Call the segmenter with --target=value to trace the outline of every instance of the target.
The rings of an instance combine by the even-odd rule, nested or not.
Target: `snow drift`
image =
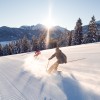
[[[59,48],[67,55],[68,61],[68,62],[69,63],[60,65],[58,69],[60,71],[55,73],[49,74],[46,71],[47,66],[48,62],[48,58],[55,52],[55,49],[48,50],[42,51],[38,58],[34,59],[34,52],[21,54],[14,55],[10,56],[0,57],[0,100],[100,100],[100,51],[100,43],[93,43],[95,44],[91,44],[76,46]],[[56,61],[56,57],[55,59],[50,60],[48,68]]]

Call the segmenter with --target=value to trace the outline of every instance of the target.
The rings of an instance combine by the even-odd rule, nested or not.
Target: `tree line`
[[[76,23],[75,30],[73,32],[72,41],[70,45],[76,45],[88,43],[99,42],[100,40],[100,30],[98,30],[97,25],[95,19],[95,17],[93,16],[90,21],[88,27],[88,31],[85,33],[83,30],[82,24],[82,20],[79,18]]]
[[[15,41],[11,41],[10,43],[5,45],[6,46],[2,46],[0,43],[0,56],[2,56],[16,54],[28,52],[35,51],[37,48],[38,46],[38,49],[42,50],[46,49],[44,48],[46,47],[43,39],[38,39],[33,36],[31,40],[29,40],[25,35],[23,38]]]
[[[46,47],[46,38],[47,32],[46,32],[42,34],[40,34],[40,36],[36,38],[34,35],[30,41],[25,35],[22,39],[20,39],[15,41],[9,42],[11,43],[4,45],[6,46],[2,46],[0,43],[0,56],[2,56],[16,54],[28,52],[35,51],[37,48],[37,46],[39,50],[44,50],[48,48],[48,49],[51,48],[55,48],[57,45],[61,47],[64,46],[78,45],[83,44],[89,43],[98,42],[100,41],[100,30],[97,29],[97,25],[95,19],[95,17],[93,16],[90,21],[88,27],[88,31],[85,33],[83,30],[82,24],[82,20],[79,18],[76,23],[75,28],[74,30],[67,32],[64,33],[66,34],[60,33],[60,35],[56,38],[51,38],[50,36],[49,43],[48,47]]]

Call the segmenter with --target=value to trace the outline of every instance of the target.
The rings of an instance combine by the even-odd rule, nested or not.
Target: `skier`
[[[35,49],[35,53],[34,57],[37,58],[39,54],[40,56],[41,52],[40,51],[38,45],[36,42]]]
[[[67,58],[65,54],[58,48],[60,47],[56,47],[56,52],[47,60],[50,60],[55,57],[57,58],[57,61],[48,69],[48,73],[51,73],[53,71],[57,71],[57,69],[59,65],[60,64],[67,63]]]
[[[42,53],[38,50],[36,51],[35,52],[34,58],[35,57],[36,57],[40,54]]]

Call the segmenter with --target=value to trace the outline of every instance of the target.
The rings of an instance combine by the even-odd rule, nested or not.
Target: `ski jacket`
[[[49,59],[49,60],[55,57],[57,58],[57,62],[60,64],[67,63],[67,58],[65,54],[60,50],[57,51],[57,52],[52,55]]]

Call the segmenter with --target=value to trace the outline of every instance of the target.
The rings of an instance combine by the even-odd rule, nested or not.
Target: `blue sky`
[[[74,29],[75,24],[78,18],[80,17],[82,19],[83,25],[84,25],[88,24],[91,19],[92,16],[94,15],[96,19],[96,20],[100,20],[100,16],[99,12],[100,8],[100,0],[0,0],[0,26],[18,27],[20,27],[22,25],[35,25],[40,23],[42,24],[46,24],[43,22],[48,19],[49,15],[49,10],[51,7],[51,18],[50,22],[54,24],[52,25],[58,25],[66,28],[72,30],[70,29]]]

